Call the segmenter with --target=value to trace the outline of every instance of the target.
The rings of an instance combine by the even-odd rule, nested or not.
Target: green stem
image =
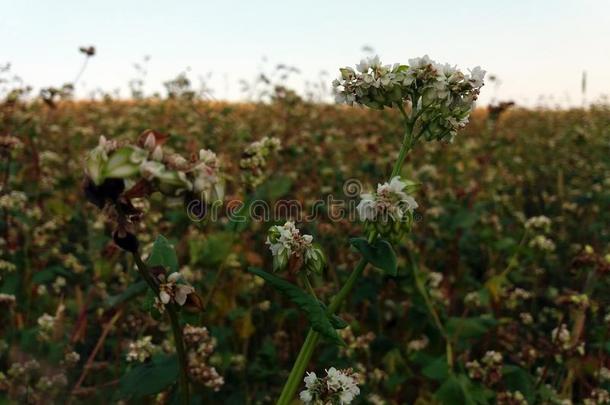
[[[182,334],[182,330],[177,311],[173,303],[166,306],[167,308],[173,333],[180,370],[180,378],[179,382],[181,394],[181,404],[186,405],[190,404],[189,391],[189,387],[186,352],[184,346],[184,342]],[[152,276],[147,266],[141,258],[138,252],[134,252],[133,255],[135,263],[141,276],[146,282],[153,292],[158,296],[159,288],[156,282]]]
[[[316,345],[320,337],[318,333],[310,329],[295,362],[278,400],[276,405],[288,405],[295,395],[308,364],[313,354]],[[339,308],[351,291],[367,265],[366,259],[362,258],[361,259],[340,290],[333,298],[327,310],[327,314],[334,314]],[[403,107],[399,106],[405,125],[405,132],[398,158],[394,165],[390,179],[400,174],[401,168],[408,153],[414,145],[414,138],[412,134],[414,119],[409,117],[405,112]],[[377,237],[377,233],[371,233],[368,238],[370,243]]]
[[[189,391],[189,384],[187,368],[187,358],[184,343],[182,329],[176,309],[172,305],[168,307],[168,311],[172,328],[180,369],[180,377],[179,382],[181,394],[181,403],[184,405],[190,404]]]

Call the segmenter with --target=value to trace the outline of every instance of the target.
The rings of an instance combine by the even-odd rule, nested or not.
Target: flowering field
[[[481,70],[456,79],[452,68],[421,61],[382,69],[375,59],[342,72],[334,87],[340,102],[366,107],[312,103],[279,86],[265,103],[236,104],[202,101],[182,86],[169,97],[132,100],[69,101],[54,93],[25,102],[18,90],[7,95],[0,105],[0,403],[61,403],[350,404],[609,404],[610,376],[610,108],[602,106],[567,111],[490,108],[469,109],[484,80]]]

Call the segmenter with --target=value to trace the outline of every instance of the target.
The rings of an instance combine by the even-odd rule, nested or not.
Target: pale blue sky
[[[127,95],[127,83],[134,75],[133,64],[149,54],[147,91],[161,90],[161,83],[189,67],[192,81],[210,72],[215,97],[236,99],[240,95],[238,80],[254,78],[264,55],[269,59],[268,66],[281,62],[298,67],[303,73],[291,83],[300,89],[305,79],[316,79],[320,71],[326,70],[334,77],[338,67],[357,63],[363,54],[362,45],[371,45],[384,63],[405,62],[409,58],[426,54],[439,61],[454,63],[463,68],[480,66],[502,79],[501,87],[487,86],[482,93],[483,103],[494,97],[535,105],[540,96],[553,96],[558,103],[581,104],[580,82],[583,69],[588,72],[588,100],[610,93],[610,0],[498,0],[374,1],[191,1],[172,1],[0,0],[0,63],[11,62],[13,71],[34,86],[58,85],[74,78],[82,61],[77,46],[92,44],[98,49],[78,87],[81,96],[98,86],[107,90],[122,88],[122,95]]]

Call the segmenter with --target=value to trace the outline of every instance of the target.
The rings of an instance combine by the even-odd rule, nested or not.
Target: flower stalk
[[[319,333],[310,328],[308,333],[278,400],[276,405],[288,405],[294,397],[320,337]],[[327,309],[328,315],[333,315],[340,307],[352,290],[356,282],[362,274],[368,262],[363,256],[360,260],[344,284],[339,291],[333,298]],[[412,132],[413,128],[414,120],[405,113],[404,109],[400,105],[399,109],[404,119],[405,133],[399,153],[398,157],[394,165],[390,178],[397,176],[399,174],[407,155],[412,148],[415,142],[415,138]],[[370,232],[368,236],[369,243],[372,243],[378,236],[376,232]]]
[[[184,343],[183,334],[175,304],[169,302],[166,306],[169,316],[175,344],[179,367],[179,381],[181,404],[186,405],[190,403],[190,399],[188,373],[188,363]],[[139,252],[133,252],[133,257],[139,273],[157,297],[159,294],[159,287],[150,272],[148,267],[141,258]]]

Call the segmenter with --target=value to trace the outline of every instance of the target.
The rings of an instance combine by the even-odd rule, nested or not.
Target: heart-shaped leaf
[[[396,256],[391,245],[387,240],[379,239],[370,244],[366,238],[361,237],[359,238],[352,238],[350,242],[362,255],[368,262],[392,276],[396,276],[398,273],[397,261]]]
[[[166,268],[173,272],[177,272],[179,267],[176,253],[174,248],[164,236],[158,235],[153,246],[151,254],[147,261],[148,266],[152,267],[159,266]]]

